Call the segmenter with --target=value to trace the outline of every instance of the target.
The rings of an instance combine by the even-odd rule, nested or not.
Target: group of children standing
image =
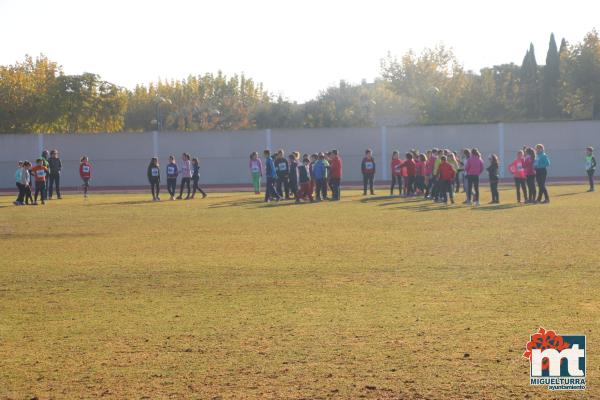
[[[479,205],[480,191],[480,175],[487,170],[492,202],[499,203],[499,160],[497,155],[491,154],[487,168],[478,149],[465,149],[459,154],[451,150],[435,148],[422,153],[417,150],[408,151],[402,160],[399,151],[393,151],[390,165],[391,179],[390,195],[394,195],[396,186],[401,197],[421,196],[442,203],[454,202],[454,193],[459,193],[461,182],[466,195],[465,204]],[[301,155],[296,151],[286,157],[282,149],[273,154],[268,150],[263,151],[264,165],[256,151],[250,155],[249,167],[255,193],[260,194],[262,176],[266,176],[265,202],[294,198],[296,202],[306,201],[341,200],[342,161],[338,149],[332,151]],[[15,176],[18,193],[14,205],[37,205],[40,198],[42,205],[56,193],[56,199],[62,199],[60,184],[62,165],[58,150],[44,150],[33,166],[29,161],[19,161]],[[508,171],[513,175],[517,202],[530,204],[550,202],[546,182],[550,160],[542,144],[532,147],[524,146],[508,166]],[[167,189],[171,200],[182,199],[186,189],[186,199],[193,199],[197,191],[205,198],[206,194],[199,185],[200,174],[199,160],[183,152],[179,165],[172,155],[166,167]],[[363,178],[363,195],[374,194],[376,163],[371,150],[367,149],[360,165]],[[150,184],[153,201],[160,201],[161,172],[158,159],[154,156],[147,167],[147,177]],[[89,183],[92,176],[92,167],[86,155],[80,158],[79,170],[84,197],[88,196]],[[594,173],[597,165],[593,147],[587,147],[585,158],[585,167],[589,183],[589,191],[594,192]],[[175,198],[178,176],[181,176],[179,195]]]
[[[173,155],[169,155],[169,161],[166,168],[167,189],[171,200],[179,199],[183,199],[184,188],[187,190],[185,200],[193,199],[198,190],[204,199],[207,195],[199,185],[200,172],[199,159],[191,157],[189,153],[182,153],[180,165],[178,165]],[[158,158],[153,157],[150,162],[147,169],[147,177],[150,184],[153,201],[160,201],[160,181],[161,176]],[[179,196],[175,197],[178,176],[181,176],[180,190]]]
[[[460,153],[446,149],[435,148],[422,153],[417,150],[409,151],[402,160],[399,151],[393,151],[390,165],[391,179],[390,195],[394,195],[396,186],[401,197],[421,196],[439,203],[454,203],[454,194],[460,191],[461,182],[466,196],[465,205],[480,205],[480,177],[483,172],[487,171],[491,195],[491,204],[498,204],[500,200],[498,186],[500,179],[499,166],[500,160],[496,154],[490,155],[487,168],[478,149],[464,149]],[[266,175],[266,185],[265,202],[273,200],[289,199],[293,196],[297,202],[305,200],[314,201],[313,193],[318,201],[327,199],[327,188],[331,188],[332,200],[339,200],[342,161],[336,149],[326,153],[304,154],[301,158],[299,152],[293,152],[286,158],[283,150],[278,150],[274,155],[268,150],[264,150],[265,166],[263,171],[263,163],[256,152],[251,153],[249,166],[255,193],[259,195],[262,173]],[[533,147],[525,146],[507,168],[514,178],[517,202],[530,204],[551,202],[546,184],[550,160],[542,143]],[[361,171],[363,178],[363,195],[374,194],[374,184],[376,169],[376,163],[371,149],[367,149],[361,162]],[[590,186],[589,191],[594,191],[594,183],[593,179],[596,163],[592,147],[587,147],[586,152],[586,169]]]
[[[422,195],[427,199],[443,203],[454,202],[454,193],[459,193],[461,180],[466,197],[464,204],[471,205],[480,205],[480,175],[487,170],[491,196],[491,204],[496,204],[500,202],[498,186],[500,178],[499,173],[499,157],[495,154],[490,155],[487,168],[479,150],[475,148],[462,150],[461,154],[447,149],[439,149],[435,148],[423,154],[413,150],[406,154],[406,160],[400,160],[398,151],[394,151],[391,163],[392,183],[389,194],[394,194],[394,188],[397,182],[401,196],[411,196]],[[547,171],[550,161],[542,144],[537,144],[534,149],[526,146],[517,153],[517,157],[509,166],[509,171],[514,175],[517,192],[517,201],[521,203],[521,191],[523,191],[523,199],[525,203],[546,203],[550,201],[546,185]],[[536,182],[538,187],[538,195],[536,199]],[[371,158],[369,149],[366,158]],[[527,195],[526,182],[530,189]]]
[[[193,199],[196,195],[197,190],[202,194],[202,198],[206,198],[206,193],[200,186],[200,163],[198,159],[189,155],[188,153],[182,153],[179,166],[175,160],[175,156],[169,156],[169,161],[166,168],[167,182],[167,188],[170,200],[183,200],[183,190],[187,189],[185,200]],[[153,201],[160,201],[160,165],[157,157],[152,157],[148,166],[147,174]],[[177,193],[177,177],[181,175],[181,181],[179,189],[179,196],[175,197]]]
[[[257,152],[251,153],[249,166],[255,193],[260,195],[260,185],[263,172],[266,178],[265,202],[273,201],[279,201],[284,198],[288,200],[293,196],[296,202],[307,201],[318,201],[327,200],[338,201],[341,197],[342,160],[337,149],[326,152],[315,153],[310,155],[305,154],[301,157],[299,152],[292,152],[286,159],[284,150],[280,149],[273,155],[269,149],[262,152],[266,163],[264,168]],[[332,196],[328,198],[328,188]]]
[[[19,193],[13,204],[18,205],[37,205],[39,199],[41,204],[45,204],[46,200],[51,200],[55,189],[57,199],[61,199],[60,177],[62,169],[62,163],[57,150],[48,151],[44,150],[40,158],[36,159],[34,166],[28,161],[19,161],[15,175],[16,185]],[[199,162],[197,158],[192,158],[188,153],[182,153],[181,164],[177,164],[174,156],[170,156],[166,169],[167,187],[171,200],[183,198],[184,189],[188,189],[185,199],[193,199],[198,190],[204,199],[207,195],[199,185]],[[154,156],[147,167],[147,177],[150,184],[153,201],[160,201],[160,187],[161,175],[159,161]],[[83,196],[87,199],[92,173],[92,167],[87,156],[82,156],[80,160],[79,173],[82,183]],[[182,176],[179,196],[175,197],[178,176]]]
[[[62,199],[61,193],[60,180],[62,169],[62,162],[59,156],[58,150],[43,150],[41,157],[35,160],[35,166],[29,161],[18,161],[15,176],[16,186],[18,190],[18,194],[14,204],[18,206],[27,205],[38,205],[38,198],[43,206],[47,200],[52,200],[55,191],[57,199]],[[92,174],[92,168],[87,156],[82,156],[80,160],[79,173],[82,180],[82,185],[84,197],[87,199],[89,184]]]

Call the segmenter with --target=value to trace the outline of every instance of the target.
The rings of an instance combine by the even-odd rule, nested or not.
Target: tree
[[[535,56],[535,52],[533,44],[530,44],[529,50],[526,53],[521,68],[520,87],[521,99],[523,107],[523,116],[528,119],[535,119],[539,118],[539,99],[540,97],[539,88],[538,67]]]
[[[559,103],[560,73],[560,59],[559,54],[553,33],[551,34],[546,59],[546,64],[543,69],[543,74],[541,92],[541,114],[543,118],[551,119],[560,118],[561,110]]]
[[[581,119],[583,118],[600,119],[600,39],[596,30],[592,30],[584,38],[582,43],[572,46],[562,55],[561,62],[564,61],[564,66],[561,70],[562,96],[562,103],[565,113],[572,118]]]
[[[464,95],[468,80],[462,67],[456,59],[452,51],[441,45],[431,49],[425,49],[419,56],[410,50],[400,60],[389,55],[381,61],[382,76],[391,86],[398,95],[405,99],[408,110],[417,116],[419,122],[427,123],[454,122],[457,116],[456,112]]]

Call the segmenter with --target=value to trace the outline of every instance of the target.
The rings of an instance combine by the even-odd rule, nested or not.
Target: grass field
[[[512,188],[501,191],[501,205],[443,207],[424,200],[361,196],[358,191],[346,192],[340,203],[264,205],[253,193],[212,193],[204,200],[152,203],[148,194],[115,195],[96,194],[86,201],[75,195],[37,207],[12,207],[13,196],[0,196],[0,399],[91,398],[123,399],[188,398],[492,399],[599,398],[600,343],[600,199],[582,186],[552,186],[550,205],[517,206]],[[527,338],[541,326],[567,334],[586,334],[589,345],[587,357],[588,390],[583,393],[551,393],[544,387],[529,387],[529,363],[522,355]],[[489,191],[484,187],[482,202],[489,201]]]

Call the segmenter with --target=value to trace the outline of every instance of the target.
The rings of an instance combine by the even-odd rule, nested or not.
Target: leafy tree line
[[[570,45],[563,39],[558,48],[553,33],[550,37],[545,65],[538,65],[533,44],[529,47],[521,65],[505,64],[481,69],[479,75],[466,70],[459,64],[451,51],[441,46],[434,49],[429,49],[418,55],[410,52],[399,59],[388,55],[382,62],[382,75],[398,95],[406,100],[408,108],[420,123],[470,123],[479,122],[578,119],[600,119],[600,40],[597,31],[593,30],[586,35],[581,43]]]
[[[451,50],[441,46],[425,50],[419,54],[410,51],[400,57],[389,55],[381,61],[381,76],[372,83],[363,82],[355,85],[342,81],[337,86],[326,88],[313,100],[300,104],[270,95],[262,85],[243,75],[208,74],[138,86],[130,90],[102,80],[97,74],[66,75],[60,66],[43,56],[34,58],[27,56],[23,62],[0,67],[0,133],[60,132],[71,133],[163,130],[170,131],[229,130],[258,128],[341,127],[360,127],[373,126],[389,118],[397,123],[471,123],[480,122],[579,119],[600,119],[600,39],[597,31],[591,30],[580,43],[570,44],[563,39],[559,47],[551,34],[544,66],[537,63],[533,44],[527,50],[521,65],[505,64],[483,68],[477,73],[465,70]]]

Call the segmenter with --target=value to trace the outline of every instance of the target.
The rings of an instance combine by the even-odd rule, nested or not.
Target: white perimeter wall
[[[491,153],[499,154],[504,165],[513,160],[515,152],[524,145],[544,144],[551,159],[552,165],[549,174],[554,177],[584,176],[584,149],[589,145],[600,148],[600,121],[573,121],[565,122],[493,124],[333,129],[257,130],[252,131],[183,133],[173,132],[97,134],[48,134],[44,135],[22,134],[0,134],[0,188],[12,188],[16,161],[27,159],[32,161],[40,155],[42,149],[58,149],[63,163],[62,186],[74,186],[79,184],[78,170],[79,156],[87,154],[94,166],[93,184],[97,186],[137,186],[146,184],[146,168],[151,157],[157,154],[162,165],[166,164],[168,155],[173,154],[179,159],[182,152],[187,152],[201,159],[201,183],[218,184],[236,184],[249,182],[248,164],[249,154],[253,151],[261,152],[266,148],[309,153],[337,148],[341,152],[344,162],[344,181],[360,180],[360,161],[366,148],[372,148],[378,165],[378,179],[389,179],[389,161],[393,150],[398,149],[403,153],[412,148],[424,150],[436,147],[458,150],[467,147],[478,147],[486,156]]]

